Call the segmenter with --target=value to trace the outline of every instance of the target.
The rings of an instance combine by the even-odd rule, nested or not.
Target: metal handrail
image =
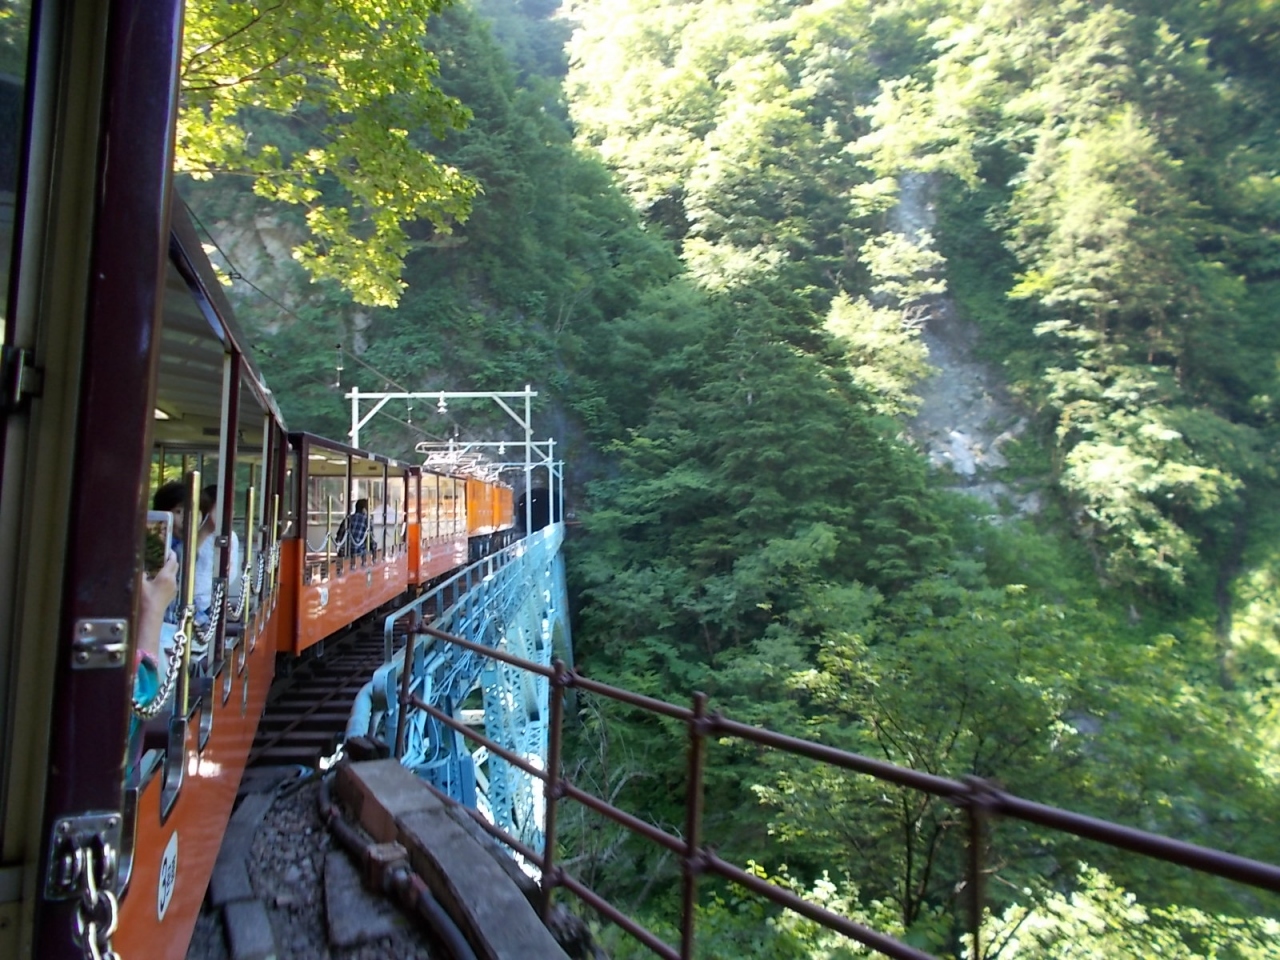
[[[400,686],[400,723],[412,706],[543,782],[547,811],[541,857],[472,810],[477,822],[492,835],[541,867],[545,914],[551,907],[553,889],[565,887],[611,922],[618,925],[665,960],[692,960],[697,877],[710,872],[890,957],[906,960],[938,960],[932,955],[837,914],[723,860],[700,841],[706,739],[732,737],[806,757],[947,799],[965,811],[969,819],[969,922],[974,944],[980,944],[984,902],[982,858],[986,820],[999,815],[1035,824],[1267,890],[1280,893],[1280,867],[1019,798],[975,777],[960,781],[921,772],[807,740],[730,720],[717,712],[707,713],[705,694],[695,693],[692,710],[588,679],[558,659],[550,668],[420,623],[408,631],[404,663],[411,663],[416,637],[425,635],[546,678],[552,686],[547,770],[543,770],[415,695],[407,681]],[[676,837],[576,787],[563,777],[560,761],[564,690],[572,687],[682,721],[688,728],[690,769],[685,838]],[[676,853],[682,859],[684,882],[680,950],[674,949],[555,864],[556,808],[561,798],[573,799],[620,825]]]

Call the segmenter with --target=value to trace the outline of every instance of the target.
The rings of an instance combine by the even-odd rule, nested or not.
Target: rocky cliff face
[[[228,294],[235,306],[245,305],[253,308],[255,316],[263,317],[263,296],[254,287],[265,292],[286,309],[266,310],[266,319],[260,322],[264,332],[272,335],[295,320],[290,311],[295,312],[307,303],[310,293],[315,290],[306,274],[293,258],[293,250],[307,239],[302,229],[269,213],[260,212],[250,217],[214,220],[210,227],[219,249],[210,253],[211,258],[228,276],[246,278],[253,286],[234,282]],[[369,312],[352,305],[345,318],[348,334],[344,344],[358,356],[366,347],[365,333],[372,319]]]
[[[1008,464],[1000,449],[1024,430],[1027,422],[1007,392],[1000,371],[977,357],[978,327],[973,321],[960,315],[948,294],[934,301],[921,333],[933,372],[914,389],[923,402],[909,426],[910,436],[924,451],[935,468],[945,477],[943,482],[990,504],[994,509],[1006,504],[1021,513],[1035,513],[1040,507],[1038,494],[1020,492],[991,475]],[[930,175],[911,173],[901,176],[899,202],[890,217],[889,228],[915,240],[931,233],[936,223],[935,206],[936,179]]]

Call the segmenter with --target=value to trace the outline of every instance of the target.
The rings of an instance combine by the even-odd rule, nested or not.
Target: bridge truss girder
[[[471,566],[388,616],[384,624],[389,658],[361,694],[348,726],[348,736],[365,735],[394,745],[400,716],[399,698],[404,668],[404,649],[390,657],[394,629],[426,622],[436,629],[549,667],[553,658],[571,658],[563,562],[559,549],[563,539],[563,524],[554,524]],[[549,684],[546,678],[527,673],[441,640],[423,636],[415,643],[409,670],[409,691],[445,714],[460,720],[474,714],[467,708],[479,695],[486,737],[538,769],[546,770],[548,742]],[[406,714],[402,763],[447,795],[484,813],[494,824],[534,850],[542,851],[545,810],[542,785],[537,778],[482,748],[470,753],[463,737],[423,711],[412,709]],[[566,648],[552,651],[561,637]]]

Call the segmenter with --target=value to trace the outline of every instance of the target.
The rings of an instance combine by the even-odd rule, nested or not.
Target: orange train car
[[[285,502],[286,534],[281,545],[281,574],[286,586],[289,628],[278,634],[280,652],[298,655],[406,592],[413,560],[407,535],[410,489],[415,470],[410,465],[306,433],[289,434],[289,461]]]
[[[493,491],[494,487],[477,478],[469,477],[464,480],[467,496],[467,519],[469,536],[486,536],[496,531]]]
[[[474,561],[505,545],[509,540],[514,528],[513,515],[513,495],[510,486],[489,480],[468,476],[465,480],[467,495],[467,521],[470,550],[470,560]]]
[[[514,529],[514,495],[511,486],[496,484],[498,530],[506,532]]]
[[[468,533],[469,537],[487,537],[512,529],[514,524],[513,507],[513,490],[505,484],[469,477],[466,481],[467,495]]]
[[[87,0],[77,4],[21,4],[7,24],[13,50],[30,54],[0,79],[0,102],[14,162],[0,166],[0,274],[11,309],[1,315],[4,419],[0,429],[0,861],[0,957],[79,960],[87,951],[76,931],[85,899],[96,888],[104,915],[98,952],[165,960],[184,957],[279,657],[301,654],[379,606],[468,562],[468,541],[491,543],[510,527],[510,490],[467,481],[306,434],[289,434],[243,338],[172,180],[183,0]],[[173,692],[150,711],[133,702],[139,637],[149,630],[139,615],[146,511],[157,488],[178,478],[186,484],[180,507],[193,518],[202,485],[215,486],[208,551],[210,597],[188,604],[197,647],[174,657]],[[180,532],[187,570],[197,568],[195,519]],[[478,509],[476,537],[469,537],[468,504]],[[363,523],[350,518],[360,500],[368,501]]]
[[[187,217],[175,211],[160,325],[159,360],[155,383],[148,498],[164,483],[187,477],[219,490],[213,517],[215,588],[208,602],[213,604],[208,621],[193,628],[188,673],[178,681],[173,699],[144,727],[128,751],[122,810],[120,921],[113,948],[121,955],[181,959],[195,921],[274,674],[279,631],[288,618],[280,603],[278,514],[286,441],[281,419],[257,370],[243,352],[229,309]]]
[[[199,240],[173,190],[173,150],[184,4],[179,0],[89,0],[77,4],[16,4],[5,23],[10,56],[0,87],[6,162],[0,175],[0,278],[7,307],[0,319],[4,419],[0,422],[0,852],[0,957],[76,960],[94,952],[169,960],[183,958],[274,671],[282,617],[275,508],[282,490],[287,440],[279,412],[251,360]],[[163,642],[140,617],[140,596],[153,592],[142,573],[144,520],[156,487],[186,475],[185,513],[195,514],[197,483],[216,486],[209,582],[223,585],[195,633],[199,648],[174,657],[173,693],[141,717],[134,701],[140,640]],[[186,569],[193,570],[198,538],[185,528]],[[85,925],[85,902],[94,910],[94,928]],[[99,933],[90,945],[79,931]]]
[[[410,550],[410,581],[415,587],[426,584],[465,564],[468,559],[467,498],[466,481],[423,467],[415,467],[411,478],[408,519]]]

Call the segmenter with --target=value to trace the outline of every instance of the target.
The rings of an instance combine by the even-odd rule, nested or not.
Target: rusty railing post
[[[689,780],[687,790],[686,850],[683,862],[683,899],[680,960],[690,960],[693,956],[698,875],[702,872],[701,855],[701,836],[703,805],[703,781],[706,745],[704,735],[707,695],[698,691],[693,698],[693,715],[689,722]]]
[[[547,779],[544,783],[545,813],[544,848],[541,868],[543,893],[542,917],[544,921],[549,919],[553,903],[553,893],[556,883],[555,852],[558,802],[561,792],[561,761],[564,687],[568,673],[563,660],[558,659],[553,662],[554,674],[549,678],[551,699],[550,708]]]
[[[399,702],[394,749],[396,760],[402,759],[405,751],[405,742],[407,731],[407,712],[409,708],[411,676],[413,667],[413,658],[417,631],[413,627],[407,631],[398,698]]]
[[[969,924],[972,941],[972,960],[983,960],[981,933],[985,895],[984,886],[983,865],[986,840],[986,822],[991,804],[990,787],[985,781],[975,777],[966,777],[963,781],[969,789],[969,794],[965,807],[968,823],[968,866],[970,877],[968,902]]]

